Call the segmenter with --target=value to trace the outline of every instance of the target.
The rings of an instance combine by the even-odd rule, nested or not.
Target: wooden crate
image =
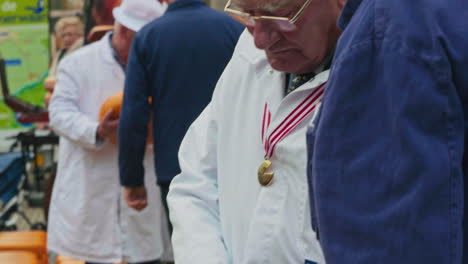
[[[44,231],[19,231],[15,232],[0,232],[0,252],[19,251],[34,253],[39,263],[47,264],[47,250],[46,245],[47,237],[46,239],[47,233]]]
[[[32,252],[28,251],[0,251],[0,263],[9,264],[38,264],[40,263],[36,254]]]

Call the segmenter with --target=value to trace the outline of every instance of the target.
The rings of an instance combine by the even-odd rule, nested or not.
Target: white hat
[[[136,32],[140,30],[144,25],[159,17],[164,13],[164,9],[160,3],[156,0],[123,0],[121,5],[113,9],[113,15],[116,20],[122,25]]]

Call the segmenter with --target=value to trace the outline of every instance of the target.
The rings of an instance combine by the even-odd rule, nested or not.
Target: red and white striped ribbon
[[[262,123],[262,129],[261,136],[262,142],[265,148],[265,152],[266,150],[266,145],[265,138],[266,140],[265,134],[267,131],[269,127],[271,120],[271,113],[268,109],[268,103],[265,103],[263,116]]]
[[[271,119],[271,114],[268,108],[268,104],[266,102],[264,109],[262,124],[262,132],[261,130],[262,141],[264,145],[265,153],[265,159],[272,158],[276,145],[283,139],[296,127],[314,110],[321,101],[324,93],[325,82],[309,94],[299,105],[295,107],[281,123],[268,135],[267,134]]]

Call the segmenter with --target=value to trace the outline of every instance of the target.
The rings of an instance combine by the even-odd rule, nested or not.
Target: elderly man
[[[435,264],[468,264],[468,161],[467,157],[468,115],[468,0],[443,1],[439,0],[392,0],[348,0],[339,22],[344,31],[336,51],[333,68],[319,120],[309,131],[311,198],[315,206],[312,210],[314,226],[320,235],[320,240],[328,263]]]
[[[155,176],[153,171],[151,149],[149,149],[145,162],[147,169],[147,188],[152,200],[148,208],[140,213],[130,208],[125,204],[118,179],[117,146],[108,142],[107,138],[115,134],[118,126],[118,119],[112,119],[112,113],[108,112],[102,121],[98,121],[100,107],[105,100],[123,89],[125,77],[125,68],[133,36],[145,24],[162,15],[162,7],[157,1],[139,0],[126,0],[113,11],[116,20],[115,29],[98,42],[82,48],[64,59],[59,66],[57,77],[58,81],[50,106],[50,123],[55,132],[60,135],[60,146],[58,170],[53,192],[49,217],[48,236],[48,248],[54,252],[90,263],[113,263],[117,262],[142,263],[157,263],[164,251],[163,239],[164,215],[158,189],[154,182]]]
[[[343,0],[309,0],[279,1],[235,0],[227,4],[226,11],[243,17],[248,30],[241,37],[231,60],[218,82],[211,102],[190,128],[183,141],[179,154],[181,173],[175,177],[170,187],[169,200],[171,220],[174,226],[173,241],[176,263],[233,263],[237,264],[258,263],[324,263],[320,246],[311,227],[306,172],[306,151],[305,132],[308,124],[313,118],[321,100],[328,77],[330,64],[335,44],[340,34],[336,22],[343,4]]]

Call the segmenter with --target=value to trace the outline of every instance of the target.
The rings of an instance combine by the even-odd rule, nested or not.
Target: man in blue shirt
[[[320,116],[308,131],[310,195],[313,226],[318,234],[328,264],[354,263],[457,264],[468,263],[468,226],[466,210],[468,160],[465,154],[468,116],[468,0],[446,0],[349,0],[338,23],[345,30],[337,46],[330,77]]]
[[[146,143],[148,122],[152,116],[154,152],[157,181],[161,188],[164,203],[167,211],[166,197],[171,179],[180,172],[177,155],[181,141],[190,125],[210,101],[213,90],[220,75],[229,61],[240,34],[244,27],[227,15],[209,8],[200,0],[176,0],[171,2],[164,16],[144,27],[136,36],[133,43],[128,65],[124,96],[124,100],[119,127],[119,163],[121,184],[126,187],[126,199],[130,206],[140,210],[146,206],[146,192],[144,188],[142,163]],[[152,103],[148,104],[148,97],[152,97]]]

